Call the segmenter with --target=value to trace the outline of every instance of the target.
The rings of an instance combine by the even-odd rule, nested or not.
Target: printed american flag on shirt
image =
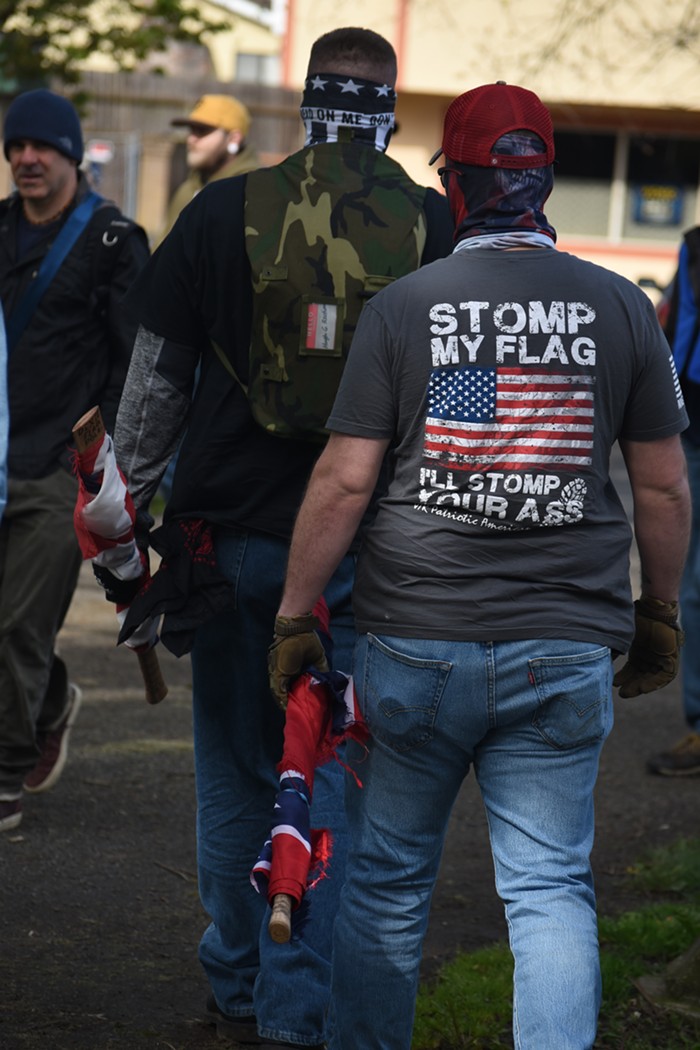
[[[463,367],[433,370],[429,383],[424,455],[453,469],[480,470],[494,468],[514,470],[526,468],[573,469],[591,465],[594,429],[594,377],[580,374],[566,374],[514,368]]]

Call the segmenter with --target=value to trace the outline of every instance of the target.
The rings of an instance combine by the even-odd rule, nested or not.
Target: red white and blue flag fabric
[[[312,668],[298,677],[290,689],[285,722],[283,756],[277,767],[280,777],[270,833],[251,872],[251,884],[271,902],[280,893],[289,895],[294,901],[293,928],[299,931],[304,919],[303,901],[305,893],[327,875],[332,855],[332,837],[329,829],[312,829],[310,825],[310,806],[312,801],[315,769],[333,759],[340,761],[337,752],[341,743],[350,738],[365,743],[368,733],[357,705],[351,677],[339,671],[320,672]],[[313,610],[321,624],[319,635],[329,650],[328,611],[322,599]]]
[[[79,490],[74,513],[74,525],[83,558],[90,559],[99,579],[99,569],[107,570],[117,585],[122,584],[125,593],[135,595],[140,587],[148,582],[150,575],[146,559],[137,546],[134,533],[135,511],[123,474],[118,466],[111,437],[106,432],[101,441],[95,443],[82,453],[76,453],[75,468],[79,483]],[[149,618],[145,620],[127,641],[128,647],[138,651],[152,648],[158,640],[158,620]],[[121,626],[126,617],[130,600],[116,601],[117,618]]]
[[[450,469],[479,471],[495,468],[506,470],[540,467],[548,469],[575,470],[591,466],[594,434],[594,378],[588,375],[559,373],[512,367],[467,367],[434,370],[430,377],[424,447],[424,457]]]

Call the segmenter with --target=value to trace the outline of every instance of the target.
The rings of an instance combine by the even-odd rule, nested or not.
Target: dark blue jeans
[[[248,876],[270,829],[278,779],[276,765],[281,757],[284,717],[269,692],[267,658],[286,567],[289,545],[270,536],[222,529],[214,539],[219,566],[235,588],[233,606],[199,629],[192,653],[199,887],[202,903],[212,921],[200,941],[200,958],[220,1009],[235,1017],[255,1013],[261,1036],[309,1046],[323,1042],[329,993],[332,928],[342,885],[346,850],[342,768],[333,761],[316,773],[311,814],[312,828],[330,827],[334,841],[331,874],[309,893],[310,914],[302,936],[282,945],[274,943],[267,932],[267,902],[253,890]],[[334,666],[349,673],[354,633],[350,602],[355,559],[347,556],[326,591],[334,643]]]

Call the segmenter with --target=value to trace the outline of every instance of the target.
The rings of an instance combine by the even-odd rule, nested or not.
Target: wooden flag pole
[[[291,913],[293,898],[286,894],[280,893],[275,895],[272,904],[272,911],[268,926],[268,930],[272,940],[278,943],[285,943],[289,941],[291,936]]]

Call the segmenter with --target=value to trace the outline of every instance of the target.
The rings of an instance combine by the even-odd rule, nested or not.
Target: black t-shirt
[[[179,456],[166,516],[202,517],[213,523],[251,528],[278,536],[288,536],[310,472],[322,446],[269,436],[253,420],[242,385],[247,382],[252,308],[251,278],[244,240],[243,211],[246,180],[244,176],[210,184],[181,214],[175,226],[129,294],[138,301],[138,313],[143,326],[166,340],[156,366],[158,374],[179,390],[188,384],[199,359],[197,386]],[[238,383],[222,361],[222,355],[242,382]]]
[[[159,248],[131,292],[143,327],[166,340],[155,365],[159,378],[182,393],[191,385],[195,367],[199,367],[197,385],[177,466],[166,516],[202,517],[213,523],[249,528],[285,538],[289,536],[313,466],[323,445],[271,436],[253,420],[242,384],[247,383],[252,311],[251,274],[245,247],[244,214],[246,175],[210,184],[183,210],[171,234]],[[424,262],[448,253],[451,247],[451,223],[444,198],[429,190],[425,209],[428,232]]]

